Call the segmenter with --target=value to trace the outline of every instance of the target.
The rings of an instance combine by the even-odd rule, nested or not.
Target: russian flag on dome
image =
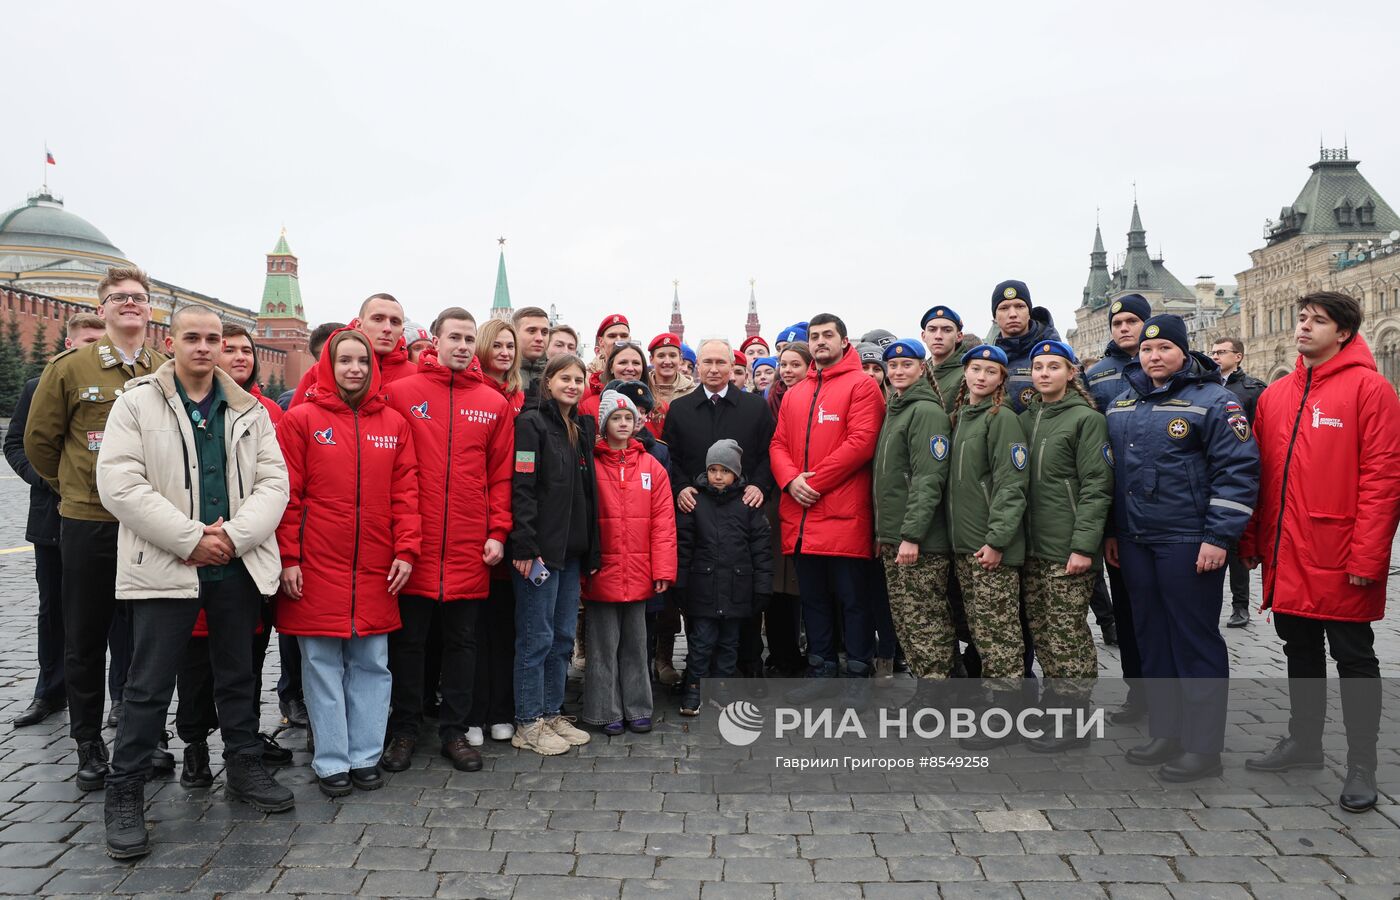
[[[51,151],[46,148],[46,164],[51,165],[56,165],[55,159]]]

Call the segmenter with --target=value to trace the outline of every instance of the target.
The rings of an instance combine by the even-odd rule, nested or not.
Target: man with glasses
[[[109,767],[108,751],[101,735],[107,636],[119,606],[115,596],[118,523],[101,503],[96,486],[96,465],[110,411],[129,379],[150,374],[168,358],[143,344],[151,316],[150,281],[141,269],[113,267],[98,285],[98,315],[107,325],[102,340],[61,353],[45,369],[36,388],[24,435],[25,453],[35,471],[55,488],[60,498],[60,548],[62,559],[62,607],[65,629],[65,670],[71,734],[79,749],[78,787],[86,792],[103,788]]]
[[[1244,343],[1240,338],[1231,336],[1214,341],[1210,355],[1220,368],[1220,373],[1225,385],[1239,400],[1250,426],[1254,424],[1256,404],[1267,384],[1243,371]],[[1232,598],[1232,611],[1226,627],[1235,628],[1246,627],[1249,623],[1249,569],[1242,561],[1235,547],[1230,547],[1227,558],[1229,584]]]

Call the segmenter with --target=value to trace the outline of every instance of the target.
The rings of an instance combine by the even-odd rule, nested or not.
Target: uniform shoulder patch
[[[1241,442],[1248,442],[1251,436],[1251,429],[1247,417],[1241,412],[1237,412],[1230,415],[1227,421],[1235,435]]]
[[[1190,431],[1190,424],[1185,418],[1177,417],[1170,420],[1167,425],[1167,432],[1170,437],[1178,440],[1183,439],[1189,435]]]
[[[517,451],[515,454],[515,462],[514,471],[527,474],[535,472],[536,456],[534,451]]]
[[[1161,406],[1168,407],[1184,407],[1191,406],[1192,402],[1190,400],[1179,398],[1171,398],[1162,401],[1158,404]]]
[[[1129,398],[1127,399],[1122,399],[1115,401],[1115,406],[1121,408],[1130,407],[1135,405],[1137,401],[1135,398]]]
[[[1037,394],[1035,387],[1028,387],[1020,391],[1019,400],[1022,407],[1028,406]]]
[[[1010,449],[1010,455],[1013,466],[1018,470],[1024,470],[1028,461],[1028,451],[1025,443],[1016,442],[1011,444]]]
[[[1104,442],[1101,449],[1101,453],[1109,466],[1113,467],[1115,463],[1112,447],[1110,442]]]
[[[935,460],[941,461],[947,458],[950,446],[947,436],[941,434],[933,436],[930,440],[930,450],[931,454]]]
[[[1088,380],[1092,383],[1104,380],[1121,378],[1121,371],[1109,369],[1090,375]]]

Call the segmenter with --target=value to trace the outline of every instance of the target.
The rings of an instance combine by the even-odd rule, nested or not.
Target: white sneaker
[[[467,729],[466,738],[469,746],[476,747],[482,746],[484,742],[483,732],[480,727],[472,726]]]
[[[509,740],[513,737],[515,729],[513,725],[509,723],[498,723],[490,726],[490,736],[493,741],[504,741]]]
[[[550,756],[562,754],[569,749],[569,744],[546,726],[543,719],[537,719],[516,729],[511,742],[515,748],[531,750],[541,755]]]
[[[586,732],[575,727],[572,723],[573,717],[558,715],[543,719],[545,727],[551,730],[556,735],[571,746],[580,746],[590,742],[591,736]]]

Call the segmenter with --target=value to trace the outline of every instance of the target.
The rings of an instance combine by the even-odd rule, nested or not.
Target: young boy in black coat
[[[678,585],[684,588],[688,656],[680,714],[698,716],[700,704],[700,679],[733,677],[736,670],[742,622],[764,610],[772,594],[773,557],[767,518],[762,508],[753,508],[741,502],[745,486],[742,476],[742,451],[736,440],[722,439],[712,445],[706,455],[706,474],[696,479],[697,496],[694,511],[681,514],[678,520]]]

